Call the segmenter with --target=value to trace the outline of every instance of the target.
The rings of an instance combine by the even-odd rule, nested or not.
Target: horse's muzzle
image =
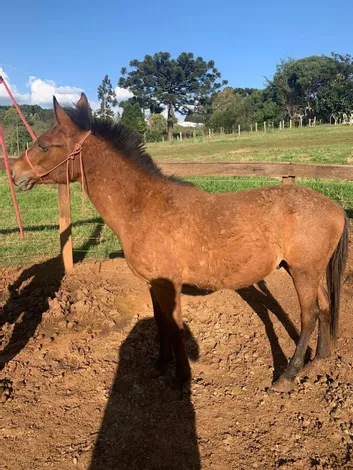
[[[26,172],[16,171],[16,167],[12,167],[10,170],[11,177],[13,182],[20,190],[25,191],[26,191],[32,188],[34,184],[33,175],[30,173]]]

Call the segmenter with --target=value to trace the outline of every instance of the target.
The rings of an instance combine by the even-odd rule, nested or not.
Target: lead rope
[[[24,239],[24,233],[22,224],[21,217],[17,200],[10,171],[10,167],[7,153],[3,136],[2,130],[2,126],[0,124],[0,145],[2,149],[5,165],[7,176],[9,182],[12,199],[15,210],[21,238]]]
[[[10,167],[3,134],[1,127],[0,132],[0,145],[2,148],[7,176],[9,182],[12,199],[16,214],[19,228],[22,240],[24,237],[24,233],[18,204],[10,172]],[[30,135],[33,141],[36,141],[36,137],[33,131],[24,116],[16,102],[4,78],[0,75],[0,84],[3,84],[13,104],[21,118],[21,119]]]

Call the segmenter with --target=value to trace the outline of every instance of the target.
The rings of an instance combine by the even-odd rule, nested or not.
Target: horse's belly
[[[264,252],[254,256],[253,254],[243,257],[228,257],[212,259],[212,255],[208,258],[201,257],[183,269],[183,283],[196,285],[203,288],[212,290],[227,289],[237,289],[249,286],[263,279],[275,269],[278,264],[279,257],[272,253]]]

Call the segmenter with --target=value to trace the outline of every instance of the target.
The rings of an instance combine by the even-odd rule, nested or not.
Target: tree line
[[[353,58],[348,54],[344,55],[333,53],[329,56],[312,56],[297,60],[290,58],[281,61],[277,66],[272,79],[266,79],[264,89],[229,87],[226,80],[221,80],[221,75],[213,61],[206,62],[200,57],[195,59],[192,53],[183,53],[176,59],[172,59],[170,54],[161,52],[151,56],[147,55],[142,61],[134,60],[129,63],[130,69],[122,68],[118,85],[133,92],[133,97],[123,103],[122,121],[139,132],[146,132],[146,122],[144,118],[146,110],[150,113],[147,129],[153,139],[165,132],[172,139],[176,112],[186,116],[184,121],[198,123],[217,131],[232,132],[240,126],[244,130],[248,130],[256,123],[269,122],[277,127],[281,121],[291,121],[293,125],[306,124],[314,119],[324,123],[353,122]],[[163,110],[168,111],[165,122],[159,113]]]
[[[312,56],[297,60],[290,58],[280,61],[271,80],[266,77],[264,89],[230,87],[216,67],[214,61],[207,61],[190,53],[182,52],[175,60],[168,52],[160,52],[153,55],[147,55],[140,61],[134,58],[129,65],[129,71],[125,66],[121,71],[121,76],[117,82],[118,86],[129,91],[133,96],[118,105],[122,110],[121,115],[114,110],[118,104],[112,83],[107,74],[97,90],[100,107],[94,114],[103,118],[116,120],[144,135],[146,141],[170,140],[181,131],[191,134],[200,133],[200,129],[195,130],[182,128],[177,124],[176,112],[185,116],[185,122],[199,123],[207,133],[207,128],[227,133],[234,132],[239,126],[244,130],[249,130],[254,123],[270,122],[275,126],[284,121],[291,121],[293,125],[306,124],[311,118],[324,123],[353,122],[353,57],[348,54],[344,55],[333,53],[329,56]],[[14,108],[9,106],[0,106],[0,122],[3,126],[6,144],[10,154],[22,153],[29,138]],[[36,134],[40,134],[53,125],[54,120],[53,111],[34,105],[22,105],[21,108]]]

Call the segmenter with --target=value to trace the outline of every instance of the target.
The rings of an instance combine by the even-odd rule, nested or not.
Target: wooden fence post
[[[71,221],[70,198],[68,201],[68,193],[66,184],[59,184],[58,187],[59,218],[60,242],[62,259],[63,260],[64,268],[66,272],[70,271],[73,267],[73,249],[71,229]]]
[[[295,176],[282,176],[282,184],[295,184]]]
[[[240,125],[238,125],[238,135],[240,136],[241,131],[240,130]]]
[[[257,133],[258,129],[258,125],[256,121],[255,126],[255,130]]]
[[[264,121],[264,131],[266,134],[266,121]]]

